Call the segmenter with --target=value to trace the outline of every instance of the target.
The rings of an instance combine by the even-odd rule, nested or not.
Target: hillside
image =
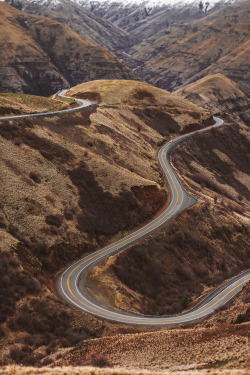
[[[65,26],[47,18],[29,14],[22,12],[7,4],[0,2],[0,41],[2,47],[0,53],[1,68],[0,71],[0,92],[22,92],[34,94],[47,95],[55,92],[59,89],[82,82],[100,78],[134,79],[135,76],[117,57],[107,50],[90,42],[85,40]]]
[[[44,16],[59,22],[69,27],[84,39],[108,49],[115,53],[121,49],[125,49],[131,47],[134,43],[133,38],[130,37],[128,33],[117,27],[110,22],[97,16],[92,12],[73,1],[67,0],[60,0],[56,1],[50,0],[45,2],[38,0],[34,2],[27,0],[9,0],[7,2],[21,10],[31,14],[36,14],[42,16]]]
[[[168,375],[175,374],[185,375],[222,374],[229,375],[237,373],[249,374],[249,346],[248,337],[250,325],[249,321],[250,303],[249,288],[242,291],[238,297],[225,309],[202,322],[180,328],[160,329],[149,332],[142,332],[135,334],[124,334],[113,337],[104,337],[96,340],[91,343],[83,342],[73,351],[57,362],[57,366],[83,366],[82,358],[91,351],[99,353],[109,361],[109,366],[113,366],[114,374],[119,373],[119,367],[132,371],[136,375],[160,373]],[[125,373],[120,369],[120,373]],[[248,323],[246,321],[248,315]]]
[[[236,82],[245,93],[249,95],[249,63],[248,59],[249,51],[249,39],[248,22],[250,9],[248,2],[243,2],[238,5],[223,8],[199,20],[183,24],[182,27],[175,28],[166,35],[163,31],[137,45],[129,52],[137,62],[137,67],[136,72],[144,79],[148,82],[165,89],[172,91],[191,83],[207,75],[218,73],[224,74],[229,78]]]
[[[0,95],[0,116],[11,116],[23,114],[28,114],[42,112],[58,111],[72,107],[77,105],[73,99],[58,98],[54,99],[32,95],[4,93],[0,94]]]
[[[250,124],[250,99],[240,89],[238,85],[222,74],[216,74],[207,76],[176,91],[176,94],[178,94],[190,101],[202,107],[210,110],[213,114],[226,112],[237,117],[246,124]]]
[[[80,341],[125,332],[135,332],[136,329],[104,322],[65,305],[54,296],[53,281],[56,272],[77,259],[92,252],[144,223],[154,216],[167,200],[168,192],[162,177],[157,158],[157,151],[164,140],[185,131],[198,122],[198,126],[204,126],[212,121],[210,113],[185,100],[144,83],[118,80],[109,81],[101,80],[83,84],[69,90],[72,95],[91,98],[102,103],[84,111],[60,117],[0,121],[1,163],[0,176],[1,186],[0,247],[1,251],[0,268],[1,283],[4,287],[1,291],[0,315],[1,363],[21,363],[25,365],[47,364],[53,362],[53,353],[58,359]]]
[[[212,287],[217,283],[249,267],[249,247],[245,237],[249,232],[249,217],[248,213],[250,194],[249,188],[250,178],[248,151],[250,144],[248,127],[240,120],[240,116],[247,120],[248,99],[236,84],[220,74],[203,78],[176,92],[219,115],[224,116],[227,126],[205,134],[198,133],[173,152],[172,162],[183,178],[188,190],[199,199],[199,204],[180,215],[164,229],[155,233],[121,253],[112,257],[94,270],[89,281],[89,287],[98,300],[103,301],[103,291],[105,290],[106,298],[118,308],[130,309],[148,314],[165,314],[178,313],[189,303],[194,302],[201,292]],[[124,88],[124,96],[116,95],[117,102],[129,102],[128,90]],[[101,100],[105,100],[105,94],[100,89]],[[206,271],[208,262],[211,266]],[[155,89],[157,93],[164,91]],[[71,93],[77,93],[75,88]],[[171,95],[166,93],[164,97]]]
[[[91,10],[91,12],[111,22],[118,27],[124,30],[133,36],[139,41],[143,40],[154,35],[164,29],[165,30],[174,26],[180,25],[185,22],[190,21],[204,17],[205,13],[199,14],[198,3],[185,1],[176,3],[169,1],[167,3],[164,1],[158,1],[157,3],[148,1],[102,1],[90,2],[87,0],[74,0],[78,3],[86,9],[86,8]],[[209,10],[210,13],[215,11],[224,6],[224,3],[214,1],[210,3]]]
[[[224,112],[227,126],[206,134],[199,134],[178,148],[173,155],[173,162],[191,192],[200,199],[200,203],[177,218],[164,229],[117,255],[109,258],[109,260],[95,269],[89,281],[89,287],[96,298],[103,302],[103,297],[118,308],[130,309],[149,314],[169,314],[178,312],[196,299],[201,293],[211,288],[223,280],[249,267],[249,251],[247,239],[249,232],[248,202],[250,197],[249,186],[249,161],[247,157],[250,139],[248,129],[245,125],[226,113],[226,106]],[[211,99],[210,107],[215,111],[216,99],[225,100],[226,104],[231,105],[222,94],[237,86],[225,77],[218,75],[201,80],[200,85],[207,92],[209,83],[214,96],[208,96],[206,100]],[[110,105],[117,102],[130,103],[130,97],[126,86],[113,97],[114,85],[106,99],[106,91],[89,83],[94,93],[99,89],[99,100],[106,101]],[[79,88],[71,90],[71,94],[79,95],[82,90],[80,85]],[[240,90],[235,90],[235,99]],[[221,91],[215,91],[215,87],[220,87]],[[86,97],[93,95],[90,90]],[[206,271],[208,262],[211,267]]]
[[[249,248],[248,244],[249,228],[248,202],[250,197],[249,184],[249,161],[247,155],[249,144],[249,133],[247,127],[242,124],[229,120],[230,125],[207,134],[199,134],[182,145],[173,153],[172,162],[183,178],[188,190],[199,199],[199,203],[192,208],[181,214],[164,228],[115,256],[110,257],[108,261],[95,269],[89,286],[98,297],[104,285],[109,292],[106,296],[112,296],[115,306],[148,314],[170,314],[180,312],[203,293],[227,278],[249,267]],[[103,281],[98,290],[96,287],[96,281]]]

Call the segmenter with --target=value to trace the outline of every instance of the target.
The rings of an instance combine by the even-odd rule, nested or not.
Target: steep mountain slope
[[[249,20],[250,6],[248,2],[244,2],[237,5],[224,8],[200,20],[185,24],[180,28],[174,30],[167,35],[163,32],[145,41],[136,47],[130,52],[140,65],[137,71],[145,80],[158,86],[171,91],[188,84],[206,75],[217,73],[223,73],[240,85],[240,87],[244,92],[249,93],[249,87],[247,83],[249,80]]]
[[[237,117],[247,124],[250,124],[250,100],[240,89],[235,83],[222,74],[214,74],[216,75],[207,76],[176,91],[176,93],[184,97],[188,100],[204,108],[211,110],[214,114],[226,112]]]
[[[161,1],[157,2],[151,1],[138,1],[134,0],[130,1],[101,1],[75,0],[84,7],[90,9],[95,14],[110,21],[115,25],[124,30],[130,33],[141,41],[144,39],[154,35],[163,29],[165,30],[174,25],[179,25],[185,22],[201,18],[205,16],[205,12],[200,13],[197,2],[193,1]],[[208,8],[209,12],[213,12],[224,5],[227,2],[211,1]]]
[[[131,47],[134,43],[132,38],[123,30],[115,26],[110,22],[97,16],[86,8],[84,8],[73,1],[67,0],[48,0],[45,2],[42,0],[33,1],[27,0],[8,0],[7,2],[19,9],[28,13],[35,14],[47,17],[59,22],[67,26],[80,35],[84,39],[108,49],[114,52]]]
[[[13,92],[13,91],[44,95],[53,93],[60,88],[98,78],[135,78],[135,76],[117,57],[107,50],[83,39],[78,35],[63,25],[47,18],[28,14],[20,11],[5,3],[0,3],[0,39],[1,43],[0,60],[0,91],[5,92]]]
[[[192,99],[197,104],[205,104],[205,107],[225,117],[229,125],[205,134],[199,134],[187,141],[174,152],[172,161],[188,186],[188,190],[200,199],[200,203],[180,216],[159,233],[154,233],[149,237],[120,254],[116,255],[94,270],[89,285],[94,295],[103,301],[102,291],[105,290],[109,302],[120,308],[131,309],[150,314],[166,314],[180,312],[193,299],[205,289],[250,266],[249,259],[249,247],[245,236],[249,231],[249,217],[247,213],[250,196],[250,177],[248,150],[250,146],[249,130],[239,119],[249,106],[248,99],[237,85],[221,74],[217,74],[202,79],[176,92]],[[205,268],[210,264],[209,271]],[[97,282],[101,282],[98,289]],[[238,120],[236,115],[238,110]]]
[[[157,152],[164,139],[194,127],[204,126],[212,121],[210,113],[181,98],[146,84],[134,81],[102,80],[79,85],[69,91],[73,95],[90,98],[102,103],[87,110],[61,117],[0,121],[1,164],[0,173],[1,189],[0,240],[0,281],[3,287],[0,291],[0,363],[45,364],[53,353],[58,357],[79,341],[119,332],[133,330],[101,321],[67,307],[52,294],[55,273],[70,262],[95,250],[152,218],[165,203],[168,195],[157,160]]]

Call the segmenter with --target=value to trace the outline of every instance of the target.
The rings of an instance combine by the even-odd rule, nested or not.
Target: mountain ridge
[[[0,91],[5,92],[12,91],[46,95],[50,95],[54,93],[59,89],[67,87],[71,85],[97,78],[136,78],[136,75],[128,68],[111,52],[104,48],[85,40],[66,26],[48,18],[22,12],[6,3],[0,3],[0,17],[1,21],[0,28],[1,32],[0,34],[2,47],[0,53],[1,68],[0,75]]]
[[[216,12],[198,20],[186,24],[181,28],[175,28],[173,31],[166,35],[162,32],[134,47],[130,52],[132,56],[138,63],[138,67],[136,71],[142,78],[157,86],[168,90],[173,91],[194,81],[206,75],[221,73],[227,76],[238,84],[243,91],[249,95],[250,89],[248,84],[250,67],[248,59],[249,45],[248,17],[250,12],[249,3],[243,2],[241,7],[226,7]]]

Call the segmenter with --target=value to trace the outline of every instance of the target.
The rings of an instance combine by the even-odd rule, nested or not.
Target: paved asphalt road
[[[78,107],[74,108],[67,109],[59,111],[48,112],[44,112],[31,114],[22,115],[10,116],[0,117],[0,121],[3,120],[19,119],[23,118],[38,117],[46,117],[59,116],[70,113],[77,112],[80,110],[90,107],[94,105],[95,104],[91,102],[86,100],[78,99],[74,98],[75,100],[79,105]],[[70,98],[63,95],[69,90],[63,90],[58,93],[58,96],[65,98]]]
[[[160,150],[158,154],[159,161],[163,170],[169,185],[171,195],[168,207],[152,221],[138,230],[116,242],[76,262],[59,275],[57,282],[58,291],[64,300],[78,308],[90,313],[96,316],[114,321],[131,324],[156,326],[159,325],[170,325],[181,324],[194,321],[209,315],[229,301],[236,294],[237,294],[250,279],[250,270],[247,271],[226,282],[210,294],[204,300],[191,310],[178,315],[166,316],[148,316],[134,313],[110,306],[102,306],[98,303],[88,293],[81,284],[81,292],[79,289],[79,282],[80,278],[84,280],[84,275],[87,275],[94,265],[113,254],[118,252],[162,226],[186,208],[196,203],[195,199],[187,193],[169,162],[168,157],[170,150],[179,143],[194,135],[197,132],[193,132],[186,135],[182,135],[164,145]],[[74,112],[93,105],[91,102],[79,99],[75,100],[81,105],[77,108],[60,111],[27,115],[3,117],[0,120],[8,120],[13,118],[17,118],[61,115],[67,113]],[[224,121],[214,116],[215,124],[204,129],[199,130],[200,133],[224,125]],[[66,89],[58,94],[65,98]]]

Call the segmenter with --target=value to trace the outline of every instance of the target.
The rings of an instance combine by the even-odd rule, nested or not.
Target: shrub
[[[45,358],[42,362],[42,366],[47,366],[51,364],[53,362],[51,358]]]
[[[45,239],[39,239],[37,242],[37,249],[39,253],[39,254],[43,255],[47,255],[49,252],[49,246]]]
[[[185,295],[183,296],[182,297],[180,302],[181,306],[181,309],[184,310],[189,306],[190,302],[189,298]]]
[[[5,336],[5,332],[1,326],[0,327],[0,338]]]
[[[16,225],[10,224],[9,223],[8,229],[9,233],[14,237],[18,239],[21,243],[22,242],[27,245],[28,243],[24,236],[20,233],[18,227]]]
[[[152,100],[150,101],[154,101],[155,99],[154,95],[151,92],[144,89],[137,89],[134,94],[135,95],[133,95],[135,99],[141,100],[146,99],[146,98]]]
[[[29,174],[29,176],[34,182],[39,183],[41,182],[41,178],[39,176],[36,172],[31,171]]]
[[[248,322],[250,321],[250,308],[248,308],[245,314],[239,314],[235,321],[234,322],[235,324],[239,324],[243,323]]]
[[[23,142],[22,138],[20,137],[16,137],[14,140],[14,144],[18,146],[20,146]]]
[[[6,222],[3,216],[0,216],[0,228],[6,228],[7,226]]]
[[[250,303],[250,292],[243,297],[243,302],[246,303]]]
[[[62,225],[63,219],[64,218],[60,215],[48,215],[45,220],[47,224],[54,226],[58,228]]]
[[[15,362],[20,363],[23,359],[25,355],[25,352],[22,351],[22,349],[16,347],[12,347],[10,350],[10,356]]]
[[[5,322],[8,317],[12,316],[15,310],[15,306],[16,302],[25,295],[30,294],[36,294],[40,289],[38,282],[31,278],[31,277],[25,270],[21,270],[15,257],[10,254],[6,252],[0,252],[0,284],[5,286],[2,288],[0,288],[0,323]],[[16,321],[9,319],[8,324],[10,328],[15,330],[17,327]]]
[[[73,220],[73,215],[72,210],[68,209],[67,208],[64,212],[64,216],[66,220]]]
[[[34,127],[33,123],[33,119],[30,115],[30,117],[27,117],[23,118],[24,125],[27,127],[32,128]]]
[[[112,366],[107,355],[100,353],[95,352],[97,351],[92,351],[87,357],[87,362],[91,364],[92,366],[101,367],[110,367]]]

